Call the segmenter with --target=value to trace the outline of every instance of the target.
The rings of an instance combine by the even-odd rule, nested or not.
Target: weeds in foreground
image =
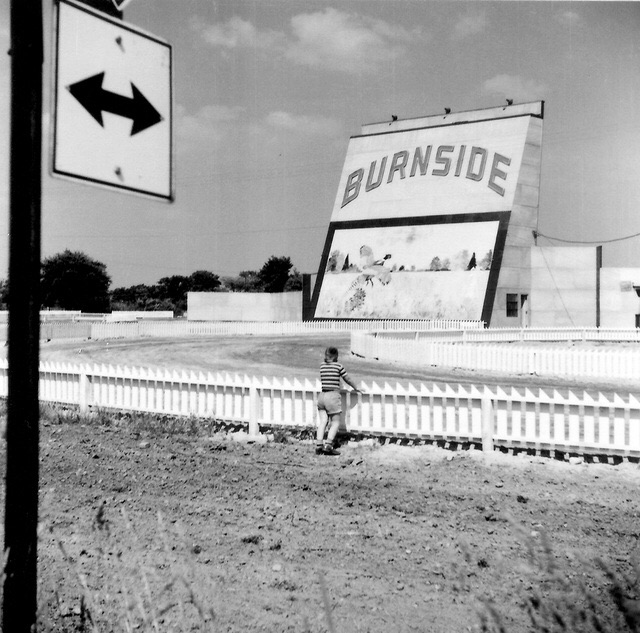
[[[70,578],[60,578],[53,589],[53,599],[40,606],[38,630],[50,632],[71,631],[102,633],[114,631],[135,632],[158,631],[213,631],[215,613],[198,594],[190,578],[189,567],[185,554],[176,544],[183,537],[168,529],[161,514],[158,514],[157,534],[166,560],[175,561],[178,551],[182,559],[174,564],[154,566],[144,561],[145,544],[140,542],[126,512],[122,509],[115,520],[107,516],[106,507],[103,503],[95,514],[93,528],[99,544],[94,552],[71,552],[68,546],[56,537],[53,527],[47,530],[57,544]],[[134,544],[124,552],[119,536],[124,529]],[[67,593],[63,596],[60,591],[64,587]]]
[[[55,541],[68,575],[57,579],[52,589],[53,600],[42,602],[45,587],[41,587],[41,598],[36,630],[48,633],[136,633],[169,631],[176,633],[191,631],[207,633],[215,630],[216,616],[214,609],[207,605],[201,596],[202,586],[196,589],[195,582],[190,578],[187,548],[196,553],[195,547],[180,547],[175,544],[184,538],[180,530],[172,530],[167,526],[161,513],[157,515],[157,529],[152,547],[156,547],[158,539],[165,559],[175,561],[163,576],[158,571],[166,565],[152,565],[143,558],[149,546],[136,537],[135,527],[123,508],[115,518],[108,516],[104,502],[94,514],[92,529],[98,544],[91,554],[84,549],[74,552],[55,535],[55,529],[49,527],[47,532]],[[318,584],[322,603],[321,608],[328,633],[337,633],[338,629],[333,621],[332,606],[324,576],[318,572]],[[122,551],[121,535],[124,530],[133,541],[126,553]],[[278,587],[294,592],[296,585],[285,580],[279,582]],[[307,619],[303,618],[303,633],[310,633],[311,627]],[[96,559],[94,564],[86,564],[86,556]]]
[[[93,408],[86,412],[82,412],[76,407],[70,407],[41,403],[40,408],[40,423],[52,425],[77,424],[117,428],[125,427],[128,432],[159,436],[186,435],[191,436],[208,435],[223,430],[227,430],[228,426],[214,418],[202,418],[194,416],[174,416],[132,411],[116,411],[97,408]]]
[[[581,574],[571,573],[560,565],[546,533],[542,529],[533,534],[511,523],[526,548],[529,588],[522,599],[523,607],[530,621],[532,631],[543,633],[640,633],[640,563],[636,557],[632,564],[632,574],[628,576],[614,569],[607,563],[599,559],[581,562]],[[479,603],[480,630],[484,633],[508,633],[509,629],[498,607],[480,596]]]

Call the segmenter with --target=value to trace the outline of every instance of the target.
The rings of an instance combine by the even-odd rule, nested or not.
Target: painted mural
[[[316,306],[315,316],[330,318],[371,318],[382,319],[405,318],[409,314],[414,318],[480,320],[497,239],[499,225],[497,221],[410,225],[339,229],[333,233],[324,268],[322,283]]]

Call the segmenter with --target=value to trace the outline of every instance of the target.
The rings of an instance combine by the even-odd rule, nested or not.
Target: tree
[[[179,313],[187,309],[187,292],[192,291],[200,292],[217,290],[222,286],[219,276],[211,272],[203,270],[197,270],[187,277],[179,275],[161,278],[155,285],[148,286],[144,284],[140,284],[128,287],[120,287],[113,290],[111,296],[113,309],[120,310],[148,311],[169,310]]]
[[[248,271],[241,271],[237,278],[229,277],[225,278],[224,282],[226,287],[233,292],[261,292],[263,289],[261,280],[257,271],[246,270]]]
[[[167,307],[157,307],[160,300],[157,286],[148,286],[144,284],[140,284],[128,287],[120,287],[113,290],[111,294],[111,304],[113,310],[138,311],[166,309],[173,309],[173,306]]]
[[[44,260],[41,266],[41,299],[43,307],[70,310],[80,310],[84,312],[104,312],[110,309],[109,287],[112,280],[107,273],[105,264],[92,259],[82,252],[73,252],[67,249],[62,253],[53,256]]]
[[[158,299],[166,299],[175,306],[175,310],[181,313],[185,311],[187,307],[187,293],[190,288],[190,282],[188,277],[180,275],[174,275],[169,277],[164,277],[159,280],[157,284],[158,294]]]
[[[281,257],[271,256],[259,271],[249,270],[241,271],[237,277],[223,277],[223,290],[234,292],[266,292],[275,293],[293,291],[298,291],[302,289],[302,274],[295,269],[291,270],[293,266],[289,257]],[[344,261],[344,256],[340,256],[340,266]]]
[[[189,277],[189,291],[194,292],[208,292],[217,290],[221,286],[221,282],[219,276],[211,272],[203,270],[199,270],[192,273]]]
[[[293,266],[289,257],[279,257],[271,256],[258,273],[264,287],[264,291],[270,293],[283,292],[289,278],[289,272]]]
[[[294,268],[289,276],[284,288],[284,292],[297,291],[301,291],[303,286],[302,275],[296,268]]]

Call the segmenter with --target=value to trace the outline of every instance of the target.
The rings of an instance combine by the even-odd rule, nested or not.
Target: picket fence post
[[[249,436],[258,436],[260,433],[258,417],[259,415],[259,396],[257,387],[253,383],[249,388],[249,421],[248,432]]]
[[[82,414],[87,413],[92,402],[91,394],[91,379],[87,373],[86,368],[82,367],[80,371],[79,378],[79,409]]]
[[[481,413],[482,435],[482,448],[483,452],[493,452],[494,448],[493,442],[494,438],[494,414],[492,398],[485,394],[481,400]]]

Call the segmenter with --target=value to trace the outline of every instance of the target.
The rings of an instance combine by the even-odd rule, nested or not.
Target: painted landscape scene
[[[498,227],[498,221],[469,223],[416,225],[337,230],[334,234],[326,264],[315,313],[316,318],[435,319],[449,318],[467,320],[480,320],[486,292]]]

